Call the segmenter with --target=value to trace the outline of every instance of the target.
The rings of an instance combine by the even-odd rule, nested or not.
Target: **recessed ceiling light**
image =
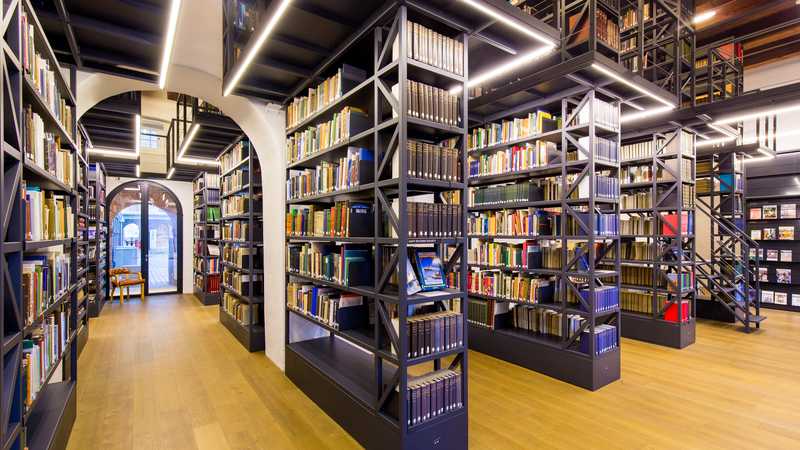
[[[239,63],[232,77],[224,88],[223,92],[223,96],[229,95],[234,89],[258,53],[268,37],[290,4],[292,0],[282,0],[275,12],[267,22],[248,52]]]
[[[181,0],[172,0],[169,14],[166,37],[162,55],[160,75],[159,78],[159,88],[164,89],[165,87],[170,60],[174,44],[178,18],[181,4]]]
[[[711,10],[695,15],[695,16],[692,23],[697,24],[708,21],[716,15],[716,11],[715,10]]]
[[[180,151],[179,151],[177,159],[181,159],[184,155],[188,149],[192,142],[200,127],[200,123],[195,123],[192,127],[183,141],[181,145]]]

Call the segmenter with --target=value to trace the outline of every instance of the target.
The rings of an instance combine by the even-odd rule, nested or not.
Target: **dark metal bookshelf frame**
[[[220,188],[212,188],[207,186],[207,181],[205,178],[208,172],[202,172],[195,177],[194,182],[203,178],[203,186],[198,190],[193,192],[195,200],[200,195],[200,203],[194,202],[193,207],[193,211],[202,210],[202,221],[198,222],[194,221],[193,233],[195,243],[200,242],[202,247],[202,252],[198,254],[195,247],[194,259],[202,258],[202,264],[203,270],[198,271],[196,265],[193,260],[193,275],[202,275],[202,287],[197,286],[195,278],[193,276],[193,291],[196,298],[204,305],[220,304],[222,288],[217,292],[207,292],[208,280],[210,274],[208,261],[210,256],[208,250],[208,244],[217,245],[221,252],[219,238],[208,238],[209,228],[215,226],[221,229],[221,221],[208,221],[208,214],[207,209],[209,206],[220,207],[220,201],[214,202],[208,202],[208,191],[220,191]],[[221,281],[222,273],[222,267],[220,263],[220,271],[215,274]],[[198,227],[202,227],[202,235],[198,235]],[[221,263],[222,260],[221,253],[217,257]]]
[[[3,237],[0,241],[2,255],[0,285],[5,303],[2,324],[3,336],[0,391],[1,414],[0,441],[4,449],[29,450],[65,448],[76,414],[76,392],[78,345],[77,291],[80,285],[77,256],[78,242],[77,237],[39,242],[25,240],[25,208],[22,184],[28,182],[66,196],[74,214],[73,228],[76,232],[80,209],[78,191],[26,160],[24,152],[26,136],[24,106],[29,105],[40,115],[48,131],[61,137],[62,148],[68,148],[74,157],[72,179],[76,181],[81,159],[86,160],[81,147],[75,140],[78,136],[76,102],[73,93],[76,86],[75,69],[71,68],[68,80],[63,75],[34,9],[28,0],[6,4],[3,13],[3,39],[1,111],[2,121],[2,163],[5,175],[0,182],[2,197]],[[27,326],[23,301],[22,264],[25,253],[49,247],[60,247],[70,252],[70,285],[39,318]],[[67,311],[69,330],[62,353],[49,369],[41,389],[30,406],[24,405],[22,372],[23,342],[50,313]],[[55,79],[66,102],[75,109],[71,122],[65,126],[59,122],[29,80],[22,65],[22,13],[27,15],[37,49],[54,69]],[[60,381],[51,381],[60,369]]]
[[[95,248],[94,258],[89,258],[89,270],[88,275],[91,279],[89,285],[89,294],[94,300],[88,302],[89,308],[89,317],[98,317],[108,299],[109,291],[107,271],[109,254],[108,245],[108,215],[106,199],[106,170],[104,164],[100,162],[94,162],[89,165],[96,167],[94,171],[89,170],[89,190],[93,193],[88,200],[90,204],[94,204],[94,213],[90,212],[90,216],[88,222],[89,228],[95,227],[95,237],[88,240],[89,246]]]
[[[663,289],[659,287],[669,273],[690,273],[693,287],[695,283],[695,227],[694,195],[691,207],[683,206],[683,188],[691,189],[694,193],[695,155],[694,144],[695,136],[691,133],[692,143],[687,152],[680,134],[688,131],[682,128],[675,128],[659,133],[632,138],[624,144],[647,141],[651,142],[653,153],[649,158],[642,158],[631,161],[622,161],[622,166],[639,166],[649,163],[652,171],[652,180],[645,189],[650,193],[652,205],[648,208],[633,210],[622,210],[622,212],[653,218],[653,235],[647,237],[651,253],[656,257],[652,260],[633,260],[622,264],[639,265],[654,268],[651,286],[630,286],[631,289],[647,291],[652,295],[651,314],[622,310],[622,336],[675,348],[683,348],[695,342],[696,314],[696,289],[685,290]],[[678,219],[676,229],[661,219],[664,212],[674,212]],[[665,321],[665,313],[669,307],[676,307],[678,316],[678,321]],[[691,179],[684,179],[682,168],[685,160],[691,161]],[[674,180],[665,182],[657,180],[657,170],[662,170],[671,175]],[[680,304],[683,300],[689,302],[687,321],[681,321],[682,311]],[[683,232],[683,212],[688,212],[691,217],[687,232]],[[667,168],[668,160],[677,160],[677,174]],[[623,184],[622,191],[643,191],[642,187],[629,187]],[[668,302],[663,306],[659,300],[659,295],[666,295]],[[642,237],[623,235],[623,239],[635,240]],[[666,234],[662,233],[665,226],[671,231]],[[670,195],[674,195],[674,201],[670,201]]]
[[[362,238],[286,237],[287,243],[300,242],[362,243],[372,244],[374,267],[372,286],[347,286],[296,273],[287,267],[286,279],[307,282],[363,296],[366,302],[374,302],[375,321],[365,330],[338,330],[286,307],[286,375],[365,447],[372,448],[426,448],[436,445],[446,448],[467,448],[467,371],[466,296],[464,290],[448,288],[409,296],[403,287],[407,276],[404,255],[417,244],[434,245],[447,268],[466,259],[466,236],[446,238],[409,238],[408,196],[432,193],[438,203],[443,200],[436,194],[447,191],[459,191],[463,203],[467,193],[465,183],[411,178],[408,174],[409,161],[405,150],[410,138],[436,142],[457,137],[462,180],[466,179],[466,134],[467,102],[462,95],[459,110],[462,126],[443,125],[411,116],[405,90],[409,80],[422,81],[446,90],[459,85],[465,93],[467,76],[460,76],[411,60],[408,56],[407,19],[431,25],[438,31],[462,41],[464,45],[464,72],[468,66],[468,36],[445,17],[433,14],[425,8],[411,3],[383,10],[368,21],[370,29],[348,45],[368,47],[372,59],[362,65],[369,68],[367,80],[354,89],[364,90],[369,97],[363,100],[371,118],[373,127],[356,136],[361,144],[374,148],[374,181],[349,189],[287,201],[287,207],[293,204],[328,204],[347,199],[355,199],[372,204],[374,217],[373,237]],[[421,357],[408,358],[409,338],[406,324],[410,317],[408,307],[423,304],[434,304],[441,311],[457,304],[465,332],[463,346]],[[456,371],[461,379],[463,406],[421,424],[409,425],[408,394],[410,372],[432,368],[436,370],[446,367]],[[299,167],[311,167],[335,149],[325,149],[288,166],[287,170]],[[308,323],[315,325],[327,336],[305,339],[297,336]],[[322,111],[301,122],[303,126],[315,124],[326,118]],[[345,105],[352,91],[324,109],[335,110]],[[384,237],[384,216],[396,237]],[[399,99],[393,96],[389,87],[396,82],[399,88]],[[444,257],[447,244],[456,249],[448,260]],[[397,309],[398,330],[393,327],[392,309]],[[397,275],[399,289],[388,282],[393,274]],[[392,59],[392,46],[397,37],[397,58]],[[392,253],[387,265],[383,260],[383,252]],[[466,215],[460,217],[462,229],[466,230]],[[460,285],[466,286],[465,271],[461,276]],[[393,210],[392,201],[397,199],[398,211]],[[298,126],[286,130],[290,135]]]
[[[250,248],[263,247],[263,235],[256,235],[256,228],[261,231],[263,227],[256,227],[256,223],[263,221],[263,211],[254,211],[256,202],[261,200],[261,180],[255,178],[255,174],[260,172],[257,153],[250,141],[245,138],[242,141],[248,154],[237,168],[246,168],[248,178],[247,189],[243,189],[230,193],[220,191],[220,206],[230,195],[245,193],[249,199],[247,213],[225,216],[221,206],[220,235],[220,258],[221,262],[220,303],[219,317],[221,322],[249,352],[262,351],[265,347],[264,294],[255,295],[255,283],[251,280],[248,284],[248,292],[239,292],[224,283],[224,272],[233,270],[252,275],[263,275],[263,270],[255,267],[255,254],[248,257],[249,263],[247,267],[239,267],[226,263],[223,257],[224,253],[223,246],[230,245]],[[235,319],[224,307],[224,296],[227,292],[248,305],[250,309],[250,323],[244,324]],[[222,231],[226,223],[232,220],[248,220],[248,239],[243,242],[223,239]],[[223,189],[225,176],[230,174],[234,170],[224,171],[220,168],[220,188]],[[234,148],[235,144],[222,151],[220,158]],[[253,314],[256,309],[260,310],[258,314]]]
[[[77,299],[78,329],[78,357],[82,352],[89,338],[89,285],[87,279],[90,261],[88,257],[90,242],[88,238],[88,230],[90,226],[90,218],[88,211],[89,199],[88,156],[87,149],[88,135],[82,125],[78,125],[82,136],[80,150],[77,154],[77,169],[82,175],[76,176],[78,208],[77,212],[78,220],[83,218],[85,225],[84,234],[77,236],[77,246],[84,251],[81,257],[76,256],[77,280],[78,284],[77,293],[83,292],[83,299]],[[76,226],[76,233],[80,232]]]

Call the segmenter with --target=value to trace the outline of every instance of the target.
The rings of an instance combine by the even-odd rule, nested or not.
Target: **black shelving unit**
[[[754,229],[761,233],[761,239],[756,240],[760,247],[749,250],[751,260],[758,259],[760,271],[757,275],[760,287],[760,306],[769,309],[779,309],[793,311],[800,311],[800,259],[800,217],[797,213],[797,207],[800,202],[800,196],[794,195],[777,194],[785,185],[778,183],[774,178],[766,181],[775,187],[776,195],[747,196],[747,229],[750,234]],[[771,229],[775,236],[765,240],[765,229]],[[760,211],[760,218],[755,218],[755,210]],[[791,227],[791,239],[787,232]],[[770,213],[774,206],[775,216]],[[766,210],[770,217],[763,216]],[[781,227],[785,227],[785,232],[781,233]]]
[[[219,157],[221,162],[220,173],[221,239],[222,265],[220,320],[246,349],[253,352],[265,349],[263,258],[263,225],[261,171],[256,151],[246,137],[223,151]],[[245,211],[230,209],[234,201],[244,201]],[[240,286],[234,286],[232,280],[241,280]],[[234,256],[235,252],[240,252],[241,258]]]
[[[78,204],[77,217],[77,273],[78,285],[76,289],[77,298],[78,334],[77,346],[79,357],[89,339],[89,285],[88,281],[90,261],[88,256],[90,243],[88,236],[88,231],[91,217],[88,212],[89,200],[88,155],[87,151],[88,135],[84,127],[79,124],[80,137],[79,144],[80,150],[77,154],[76,187]]]
[[[98,317],[106,302],[109,291],[108,280],[108,256],[107,241],[108,228],[106,209],[106,169],[102,162],[89,163],[89,206],[88,211],[89,217],[88,254],[89,258],[88,275],[88,311],[89,317]]]
[[[220,231],[220,194],[219,175],[202,172],[193,180],[194,204],[194,254],[193,258],[194,292],[195,297],[204,305],[212,305],[219,304],[221,296],[220,283],[221,278]],[[216,255],[211,254],[209,246],[217,249]],[[215,214],[208,209],[216,210]]]
[[[623,220],[622,245],[622,270],[635,275],[643,272],[650,275],[648,283],[625,283],[621,295],[622,321],[621,336],[675,348],[683,348],[695,342],[695,312],[696,296],[694,263],[695,257],[694,201],[695,195],[695,135],[681,128],[672,128],[660,133],[623,137],[622,160],[623,175],[621,182]],[[641,178],[650,178],[640,183],[633,182]]]
[[[64,75],[48,42],[35,11],[28,0],[4,6],[2,97],[3,135],[2,163],[5,175],[1,183],[3,220],[3,237],[0,241],[2,255],[0,284],[3,294],[5,318],[2,324],[3,336],[0,397],[2,424],[0,428],[0,440],[4,449],[65,449],[76,414],[78,291],[82,281],[78,273],[78,240],[66,228],[63,239],[40,241],[26,239],[25,188],[36,186],[62,196],[65,201],[64,221],[71,220],[69,224],[73,231],[78,229],[79,193],[75,190],[81,165],[79,159],[84,156],[77,140],[76,103],[73,93],[76,86],[75,69],[70,70]],[[46,249],[69,255],[68,284],[48,300],[48,305],[34,317],[30,317],[23,289],[23,260]],[[23,374],[23,362],[28,348],[34,346],[34,338],[53,314],[59,318],[64,314],[64,341],[59,344],[60,353],[44,371],[41,387],[36,395],[26,396],[27,384]],[[68,174],[60,179],[34,162],[26,150],[30,146],[26,114],[27,109],[41,117],[45,131],[60,139],[60,150],[70,153],[71,163]],[[71,114],[61,120],[40,93],[24,65],[24,48],[32,44],[38,54],[53,70],[52,76],[57,88],[53,95],[71,109]],[[24,39],[28,33],[32,33],[31,39]]]
[[[376,13],[354,39],[349,40],[322,70],[322,77],[335,75],[339,67],[354,66],[363,71],[364,78],[353,82],[339,97],[286,129],[290,144],[305,130],[326,122],[345,107],[358,108],[364,115],[351,118],[347,136],[328,146],[297,155],[287,150],[287,180],[306,170],[347,157],[352,146],[371,150],[373,158],[359,161],[359,178],[346,185],[287,197],[287,214],[296,215],[300,210],[315,211],[357,204],[370,211],[369,225],[351,237],[351,227],[341,234],[287,235],[286,288],[330,289],[334,296],[358,296],[360,305],[339,309],[329,318],[287,298],[286,323],[286,375],[362,445],[368,448],[467,448],[467,345],[464,289],[447,287],[412,294],[403,287],[415,276],[411,263],[416,251],[437,252],[447,273],[450,267],[466,259],[466,234],[412,236],[411,203],[458,204],[466,195],[466,95],[454,95],[458,117],[447,124],[412,115],[412,96],[404,94],[413,81],[447,91],[456,87],[466,92],[469,37],[447,17],[415,4],[399,4]],[[464,71],[446,70],[412,59],[409,38],[414,23],[425,26],[463,46],[457,57],[463,61]],[[413,356],[411,324],[432,312],[448,315],[464,338],[448,348]],[[410,172],[409,142],[444,145],[457,151],[458,170],[452,179],[425,179]],[[452,408],[418,422],[411,407],[418,376],[448,376],[454,403]],[[352,249],[366,255],[361,270],[343,271],[339,276],[309,267],[299,267],[295,255],[305,246],[344,255]],[[465,217],[463,212],[454,217],[451,230],[465,230]],[[458,284],[465,287],[464,275]]]

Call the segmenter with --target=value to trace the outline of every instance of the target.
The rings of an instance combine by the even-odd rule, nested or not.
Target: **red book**
[[[689,302],[686,300],[682,300],[672,304],[665,310],[664,317],[664,321],[674,322],[678,322],[678,307],[680,304],[680,321],[684,322],[688,321],[689,315]]]

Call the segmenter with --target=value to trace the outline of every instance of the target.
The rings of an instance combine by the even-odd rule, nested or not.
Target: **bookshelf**
[[[319,103],[298,97],[287,102],[286,376],[366,448],[467,448],[467,345],[464,289],[450,287],[444,282],[450,267],[466,259],[465,217],[461,200],[466,197],[466,135],[467,101],[463,95],[447,93],[454,85],[466,90],[468,37],[450,22],[424,8],[402,4],[381,12],[357,39],[351,39],[323,69],[322,80],[339,77],[333,86],[342,86]],[[437,62],[412,52],[411,41],[427,34],[452,50]],[[347,123],[335,140],[322,139],[319,148],[305,145],[307,135],[325,131],[329,120]],[[437,100],[438,115],[426,108]],[[466,286],[465,272],[456,284]]]
[[[89,163],[89,167],[88,228],[88,255],[89,259],[88,282],[89,290],[88,295],[89,317],[98,317],[107,301],[108,290],[108,256],[107,241],[108,226],[106,212],[106,169],[102,162]]]
[[[79,187],[82,151],[77,131],[74,90],[76,85],[75,68],[62,72],[30,1],[24,0],[6,5],[3,12],[3,105],[2,161],[5,176],[1,186],[4,219],[0,247],[3,256],[0,265],[5,317],[3,324],[3,364],[0,400],[2,407],[0,438],[4,448],[53,449],[65,448],[76,413],[78,295],[82,282],[78,274]],[[45,270],[53,274],[62,274],[47,283],[33,283]],[[49,227],[41,226],[46,219]]]
[[[626,138],[621,148],[621,247],[622,251],[621,266],[623,281],[620,300],[622,312],[622,336],[675,348],[683,348],[695,342],[695,311],[696,297],[694,261],[695,250],[694,213],[695,183],[695,163],[694,134],[679,128],[654,134],[648,134]]]
[[[78,326],[78,357],[82,352],[89,338],[89,285],[88,280],[90,261],[88,256],[90,243],[88,236],[91,216],[89,214],[89,167],[87,150],[88,144],[88,134],[83,126],[79,125],[81,139],[80,144],[80,151],[76,153],[77,168],[76,173],[76,189],[78,202],[76,235],[77,243],[77,256],[76,265],[78,285],[76,291]]]
[[[263,350],[265,346],[265,333],[263,311],[264,300],[263,239],[263,224],[261,172],[257,154],[250,141],[244,138],[220,153],[220,204],[221,212],[220,227],[221,261],[222,275],[221,282],[220,321],[236,338],[246,348],[251,352]]]
[[[469,295],[468,315],[470,348],[594,391],[620,378],[619,328],[620,249],[619,150],[619,102],[590,88],[582,94],[552,95],[530,107],[493,115],[495,119],[472,129],[470,135],[468,228],[470,235],[468,287]]]
[[[759,264],[758,281],[760,285],[760,303],[763,308],[800,311],[800,274],[797,269],[800,264],[800,236],[796,233],[800,222],[797,209],[800,196],[777,195],[773,197],[763,196],[752,199],[748,197],[747,228],[751,238],[759,244],[759,248],[750,248],[750,260],[758,259]]]
[[[206,172],[202,172],[193,180],[194,206],[194,254],[193,258],[194,292],[195,297],[204,305],[219,304],[221,296],[220,289],[221,278],[220,229],[220,191],[219,174],[213,174]]]

